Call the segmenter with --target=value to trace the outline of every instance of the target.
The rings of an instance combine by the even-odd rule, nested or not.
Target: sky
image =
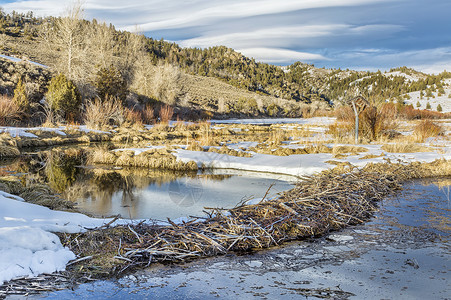
[[[300,61],[313,64],[318,67],[364,70],[387,70],[393,67],[406,66],[429,73],[436,73],[446,70],[451,71],[451,0],[149,0],[84,0],[85,18],[112,23],[118,29],[133,31],[137,28],[146,35],[155,39],[163,39],[177,43],[184,47],[206,48],[223,44],[259,61],[279,65],[288,65],[296,61]],[[14,10],[21,12],[33,11],[38,16],[60,16],[74,2],[59,0],[24,0],[18,1],[0,0],[0,5],[6,13]]]

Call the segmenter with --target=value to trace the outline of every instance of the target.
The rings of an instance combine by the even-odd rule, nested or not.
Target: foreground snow
[[[64,270],[67,263],[76,257],[68,248],[63,247],[58,237],[53,232],[60,232],[73,233],[80,232],[86,229],[100,226],[112,220],[109,219],[94,219],[82,214],[56,211],[37,205],[25,202],[19,197],[8,194],[0,191],[0,284],[15,278],[23,276],[35,276],[40,274]]]

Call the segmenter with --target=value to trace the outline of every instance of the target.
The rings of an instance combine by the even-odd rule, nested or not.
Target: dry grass
[[[12,98],[5,95],[0,95],[0,126],[11,126],[14,122],[19,120],[23,112],[21,109],[15,102]]]
[[[185,163],[177,160],[170,150],[164,149],[149,149],[149,150],[137,155],[134,154],[134,151],[109,151],[100,147],[91,152],[88,156],[88,162],[95,164],[109,164],[118,166],[141,167],[152,169],[161,169],[181,171],[188,170],[197,170],[198,168],[197,164],[193,161]]]
[[[220,154],[224,154],[232,156],[241,157],[252,157],[252,154],[248,152],[235,150],[235,149],[228,148],[227,146],[223,146],[220,148],[210,147],[208,151],[209,152],[214,152]]]
[[[0,145],[0,157],[15,157],[20,155],[20,152],[17,147],[10,146],[6,145]]]
[[[430,148],[415,143],[407,142],[401,142],[403,143],[398,143],[386,144],[382,145],[381,149],[387,152],[394,153],[407,153],[426,152],[431,152],[434,150]]]
[[[367,148],[358,146],[340,145],[342,146],[334,146],[332,150],[332,152],[334,155],[343,154],[350,154],[355,155],[362,152],[367,152],[369,151]]]
[[[443,132],[443,128],[441,126],[434,122],[430,120],[423,120],[415,126],[413,133],[413,137],[416,142],[424,142],[427,138],[431,137],[435,137],[439,135]]]

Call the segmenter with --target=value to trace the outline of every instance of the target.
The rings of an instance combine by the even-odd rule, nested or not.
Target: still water
[[[212,170],[200,172],[176,172],[168,170],[156,170],[144,168],[126,168],[84,165],[82,160],[74,154],[60,153],[47,155],[45,159],[33,158],[26,158],[0,162],[0,176],[10,175],[19,177],[21,181],[28,185],[44,183],[49,186],[63,198],[75,203],[78,210],[89,215],[97,217],[107,217],[119,215],[123,218],[134,219],[151,219],[162,220],[193,216],[205,216],[205,207],[230,209],[249,200],[274,197],[280,192],[290,189],[298,179],[292,176],[233,170]]]
[[[281,177],[271,178],[259,173],[231,171],[210,173],[175,173],[170,171],[134,169],[103,169],[81,168],[78,178],[73,185],[64,191],[65,198],[69,198],[77,203],[77,207],[83,212],[102,217],[120,214],[122,218],[139,219],[153,219],[162,220],[193,216],[205,216],[204,209],[210,207],[230,209],[242,202],[252,199],[266,197],[274,197],[278,193],[293,187],[292,183],[285,180],[295,180],[295,178],[287,178]]]
[[[38,295],[31,298],[58,299],[248,299],[349,299],[451,299],[451,214],[450,191],[451,178],[423,181],[415,181],[407,184],[402,192],[383,201],[380,210],[371,221],[361,225],[347,228],[324,237],[291,243],[279,248],[274,248],[246,255],[231,255],[200,260],[181,265],[155,266],[117,280],[99,281],[81,285],[74,290],[66,290]]]

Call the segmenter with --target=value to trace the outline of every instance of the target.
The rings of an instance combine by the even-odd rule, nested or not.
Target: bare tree
[[[114,33],[112,29],[104,23],[92,27],[89,33],[87,43],[89,47],[89,56],[95,60],[101,67],[105,68],[109,67],[115,63],[114,58],[114,54],[115,50],[118,46],[114,39]]]
[[[58,60],[55,64],[55,66],[59,72],[66,74],[67,77],[72,80],[76,80],[82,76],[83,71],[84,57],[86,53],[86,46],[85,42],[86,36],[86,28],[82,22],[83,12],[82,3],[79,1],[70,6],[63,17],[53,19],[42,28],[40,36],[44,40],[46,45],[52,50],[59,49],[61,53]]]

